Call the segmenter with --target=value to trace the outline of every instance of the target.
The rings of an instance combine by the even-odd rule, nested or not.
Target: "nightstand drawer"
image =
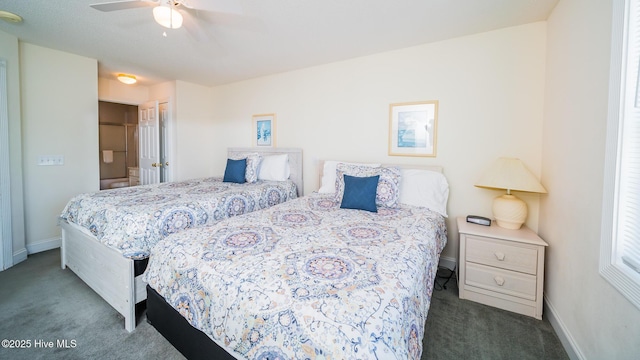
[[[536,288],[537,290],[536,276],[510,271],[495,268],[466,262],[466,274],[465,285],[484,289],[529,300],[536,301]]]
[[[537,256],[537,249],[533,247],[529,247],[511,242],[473,236],[467,236],[466,247],[466,259],[467,261],[519,272],[535,275],[536,273],[538,261]]]

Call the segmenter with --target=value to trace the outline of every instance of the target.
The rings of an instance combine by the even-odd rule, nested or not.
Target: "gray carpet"
[[[0,347],[0,359],[185,359],[152,327],[146,323],[144,312],[140,313],[136,330],[131,333],[125,332],[123,318],[69,270],[60,269],[60,254],[58,249],[30,255],[26,261],[0,273],[0,339],[20,340],[30,348],[10,348]],[[426,328],[423,359],[564,359],[568,358],[549,323],[492,308],[457,298],[457,289],[453,278],[447,285],[447,289],[434,292]],[[52,342],[53,347],[42,347]]]
[[[425,329],[424,349],[422,359],[438,360],[443,359],[485,359],[489,360],[512,359],[524,360],[529,359],[569,359],[553,328],[546,319],[540,320],[458,298],[458,291],[454,277],[446,285],[447,289],[434,291]],[[436,289],[440,288],[437,284],[444,284],[446,280],[439,276],[449,276],[450,272],[440,270],[436,282]]]

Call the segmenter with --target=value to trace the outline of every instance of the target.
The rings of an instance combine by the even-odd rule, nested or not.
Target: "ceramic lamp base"
[[[527,216],[527,206],[525,202],[513,195],[505,194],[494,199],[492,210],[498,226],[508,229],[519,229],[525,221]]]

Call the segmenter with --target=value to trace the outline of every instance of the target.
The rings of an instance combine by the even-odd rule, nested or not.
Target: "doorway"
[[[103,101],[99,101],[99,151],[100,173],[100,190],[120,187],[124,187],[137,184],[135,178],[138,165],[138,106]]]

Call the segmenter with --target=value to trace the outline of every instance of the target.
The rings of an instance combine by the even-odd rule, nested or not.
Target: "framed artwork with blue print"
[[[394,156],[413,156],[436,157],[438,100],[407,103],[390,104],[389,137],[389,155]]]
[[[276,118],[275,114],[263,114],[259,115],[253,115],[253,142],[254,146],[275,147],[276,137]]]

